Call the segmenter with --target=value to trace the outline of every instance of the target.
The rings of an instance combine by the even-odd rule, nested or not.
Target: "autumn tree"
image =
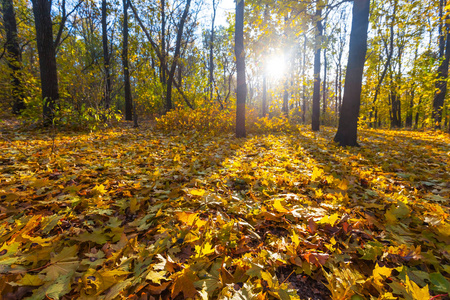
[[[313,95],[312,118],[312,130],[317,132],[320,128],[320,78],[321,58],[322,36],[323,30],[322,19],[322,7],[319,1],[316,4],[315,20],[316,24],[315,34],[314,51],[314,90]]]
[[[240,138],[246,136],[245,120],[245,107],[247,91],[245,73],[245,61],[244,38],[244,0],[236,0],[235,32],[235,52],[236,62],[237,76],[236,81],[237,79],[236,112],[236,137]]]
[[[8,65],[11,71],[12,92],[13,102],[13,113],[20,114],[25,107],[23,84],[21,79],[22,65],[22,60],[21,51],[18,39],[17,25],[14,8],[14,4],[12,0],[1,0],[1,10],[3,17],[3,22],[6,34],[5,48],[5,52]]]
[[[349,53],[344,90],[343,102],[339,122],[338,130],[333,140],[341,146],[357,146],[357,130],[361,98],[362,79],[367,46],[367,33],[369,20],[370,0],[354,0],[352,12],[352,26],[350,36]]]
[[[440,0],[439,7],[440,12],[439,17],[440,17],[439,26],[439,54],[440,64],[437,71],[437,79],[435,85],[436,90],[433,101],[433,109],[432,118],[434,122],[434,127],[437,129],[441,128],[442,117],[442,113],[444,105],[444,101],[446,96],[447,90],[447,83],[450,54],[450,11],[448,11],[447,1]],[[444,9],[445,11],[445,17],[444,14]]]
[[[101,7],[101,14],[102,38],[103,58],[103,62],[105,74],[105,84],[104,99],[104,104],[105,108],[109,108],[111,103],[111,85],[110,56],[108,42],[107,18],[107,0],[102,0]]]
[[[128,48],[128,38],[129,34],[128,29],[128,0],[122,0],[123,6],[123,35],[122,56],[122,60],[124,79],[124,86],[125,108],[125,119],[129,121],[133,120],[133,106],[131,94],[130,75],[129,67]]]
[[[51,0],[32,0],[33,10],[35,22],[36,33],[36,37],[39,59],[40,73],[43,104],[43,122],[44,126],[48,126],[52,124],[55,116],[56,103],[59,99],[57,67],[56,63],[55,48],[53,37],[53,25],[51,15]]]

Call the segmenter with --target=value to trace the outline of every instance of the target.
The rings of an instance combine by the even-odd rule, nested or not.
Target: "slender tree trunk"
[[[317,4],[315,16],[316,18],[316,26],[315,41],[314,45],[315,49],[314,62],[314,84],[313,97],[312,120],[312,131],[320,131],[320,78],[321,58],[321,54],[322,34],[323,30],[321,18],[322,10],[318,2]]]
[[[263,75],[263,80],[262,103],[262,117],[266,117],[267,115],[267,82],[266,73],[264,70]]]
[[[106,0],[102,0],[102,18],[101,22],[102,26],[102,36],[103,56],[104,60],[105,80],[104,105],[107,110],[111,103],[111,84],[110,63],[110,59],[108,45],[107,19],[107,4]]]
[[[339,120],[338,130],[333,140],[341,146],[358,146],[357,139],[357,126],[359,114],[361,99],[362,79],[367,48],[367,32],[369,20],[370,4],[370,0],[355,0],[353,5],[352,14],[352,27],[350,37],[349,53],[344,90],[344,95],[342,108]]]
[[[396,21],[396,13],[398,5],[398,1],[394,1],[394,5],[393,10],[392,17],[390,25],[390,37],[389,48],[387,54],[387,59],[383,70],[380,78],[375,89],[375,92],[374,97],[372,103],[372,108],[370,112],[369,119],[371,121],[372,117],[374,110],[375,112],[377,99],[380,92],[381,86],[383,82],[387,72],[390,66],[391,61],[394,50],[394,25]],[[374,122],[371,127],[376,127]]]
[[[415,118],[415,127],[413,128],[418,129],[419,127],[419,121],[420,113],[420,109],[422,98],[423,97],[419,97],[416,113]]]
[[[450,20],[449,14],[445,19],[446,28],[447,34],[444,34],[442,21],[440,23],[439,32],[440,32],[439,49],[440,59],[442,59],[441,63],[438,68],[437,80],[435,84],[436,91],[434,97],[433,102],[433,106],[432,117],[434,121],[434,125],[435,129],[441,129],[442,112],[447,91],[447,84],[448,72],[450,56],[450,27],[448,23]],[[443,9],[447,1],[440,0],[440,9],[441,21],[442,19]]]
[[[5,51],[7,63],[11,71],[12,90],[13,102],[13,114],[20,114],[23,109],[25,109],[24,94],[23,86],[21,77],[22,69],[22,57],[18,39],[16,17],[15,19],[14,5],[12,0],[1,0],[1,6],[0,8],[3,15],[3,22],[6,35]]]
[[[307,38],[305,33],[304,35],[303,55],[302,64],[302,123],[305,124],[306,122],[306,76],[306,54]]]
[[[160,71],[160,75],[161,81],[164,89],[165,87],[167,82],[166,81],[166,68],[167,70],[166,61],[166,32],[165,34],[166,26],[165,5],[165,0],[161,0],[161,56],[162,58],[160,62],[161,67]]]
[[[185,8],[182,16],[178,25],[177,32],[176,43],[173,61],[170,68],[168,80],[167,84],[166,101],[166,112],[173,109],[172,98],[172,87],[174,75],[180,54],[181,47],[181,43],[184,27],[185,22],[187,18],[189,12],[191,0],[187,0]]]
[[[410,94],[410,98],[409,105],[406,118],[405,121],[405,126],[411,128],[412,126],[413,113],[414,97],[415,93],[414,92],[415,85],[413,84],[411,88]]]
[[[211,30],[209,56],[209,76],[210,96],[210,101],[212,101],[214,89],[214,41],[215,29],[214,24],[215,26],[216,11],[217,5],[216,7],[216,2],[217,1],[213,0],[213,13],[211,26]]]
[[[245,75],[245,54],[243,29],[244,25],[244,0],[236,0],[236,10],[235,33],[235,53],[236,59],[237,81],[237,93],[236,97],[237,101],[236,116],[236,137],[240,138],[246,136],[245,120],[245,112],[246,108],[245,106],[247,91]]]
[[[123,41],[122,56],[122,60],[124,76],[125,103],[125,118],[127,121],[131,121],[133,117],[133,105],[131,95],[131,88],[129,71],[128,50],[128,0],[122,0],[123,2]]]
[[[324,48],[324,63],[323,68],[324,74],[322,91],[323,93],[323,99],[322,117],[322,122],[323,126],[325,124],[325,120],[327,103],[327,61],[326,48]]]
[[[59,99],[57,69],[55,51],[53,37],[51,13],[51,1],[47,0],[32,0],[36,31],[36,37],[39,59],[42,96],[44,102],[43,109],[43,122],[44,126],[52,126],[55,115],[56,103]]]

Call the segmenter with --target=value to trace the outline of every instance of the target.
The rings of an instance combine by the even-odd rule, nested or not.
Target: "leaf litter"
[[[314,134],[303,126],[292,132],[250,136],[246,139],[236,139],[231,135],[206,136],[192,132],[169,135],[147,128],[136,130],[116,128],[89,134],[58,134],[55,140],[43,133],[10,132],[7,140],[0,140],[0,289],[3,299],[187,299],[445,299],[450,293],[450,228],[449,219],[450,175],[449,171],[450,139],[446,134],[403,131],[367,130],[361,132],[361,148],[340,148],[331,143],[333,132],[330,128]]]

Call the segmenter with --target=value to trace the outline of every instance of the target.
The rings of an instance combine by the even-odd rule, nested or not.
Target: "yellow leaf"
[[[340,182],[338,186],[338,188],[344,191],[348,189],[348,181],[345,179],[344,179],[341,181]]]
[[[384,279],[390,276],[392,271],[392,269],[387,267],[380,267],[377,263],[373,271],[373,276],[375,285],[381,288],[382,286],[383,288],[383,283]]]
[[[197,213],[192,213],[180,212],[176,214],[179,221],[180,221],[184,223],[189,226],[192,226],[194,223],[198,215]]]
[[[335,214],[328,216],[330,215],[326,215],[320,219],[317,223],[320,224],[328,224],[332,226],[336,225],[335,224],[339,219],[340,218],[338,214],[336,212]]]
[[[280,199],[275,199],[277,200],[274,200],[273,206],[275,209],[277,211],[281,213],[285,213],[289,211],[285,208],[283,206]]]
[[[206,191],[202,189],[192,189],[191,191],[190,189],[190,194],[194,196],[202,196],[204,195]]]
[[[314,167],[311,177],[311,180],[314,181],[318,179],[323,173],[324,172],[323,170],[316,167]]]
[[[206,256],[215,252],[214,247],[208,242],[207,242],[202,246],[198,246],[200,245],[195,246],[195,249],[197,253],[196,257],[201,257]]]
[[[273,288],[274,286],[273,280],[271,274],[268,272],[262,271],[261,274],[262,279],[266,281],[268,284],[269,288]]]
[[[92,190],[93,193],[96,194],[102,195],[106,193],[107,192],[104,185],[102,184],[100,185],[96,185]]]
[[[408,275],[406,275],[406,289],[408,293],[412,296],[414,300],[427,300],[431,298],[430,294],[429,293],[429,289],[428,285],[422,288],[419,287],[414,281],[410,280]]]
[[[157,284],[161,284],[161,280],[166,279],[168,279],[165,277],[166,271],[153,271],[153,270],[149,272],[146,277],[147,280],[151,280],[152,282]]]

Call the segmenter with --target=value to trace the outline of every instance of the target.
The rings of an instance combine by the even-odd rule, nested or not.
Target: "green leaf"
[[[431,273],[430,276],[430,280],[432,284],[431,289],[435,291],[440,292],[450,293],[450,283],[441,273],[435,272],[437,273]]]

